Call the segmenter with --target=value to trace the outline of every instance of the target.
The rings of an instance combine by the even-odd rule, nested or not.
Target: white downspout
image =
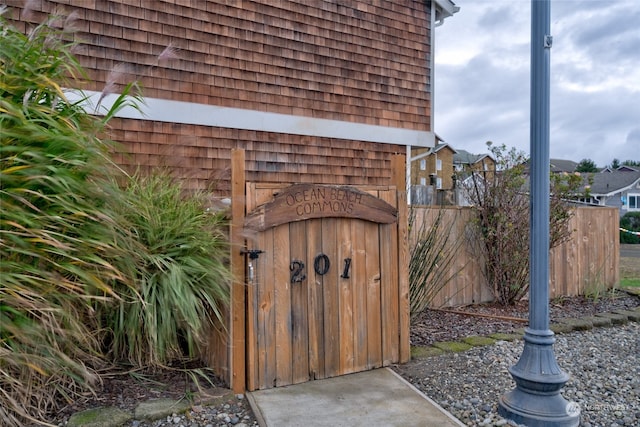
[[[405,189],[407,196],[407,204],[411,206],[411,194],[410,190],[411,186],[411,146],[407,144],[406,149],[406,171],[405,184],[406,188]]]
[[[435,19],[436,15],[436,6],[435,1],[431,1],[430,20],[430,41],[429,64],[430,75],[429,76],[429,86],[431,94],[431,104],[430,115],[431,131],[435,134],[435,100],[436,98],[434,81],[435,83],[435,31],[436,23]],[[435,141],[434,146],[435,148]]]

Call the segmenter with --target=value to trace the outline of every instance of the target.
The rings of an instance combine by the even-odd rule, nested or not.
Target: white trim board
[[[365,124],[260,111],[154,98],[144,98],[144,104],[140,105],[138,110],[130,106],[125,107],[116,113],[116,117],[125,118],[238,129],[332,138],[392,144],[406,146],[433,147],[435,143],[435,136],[433,132]],[[98,114],[109,109],[117,98],[118,94],[109,94],[101,102],[100,111],[96,111],[96,106],[101,96],[101,92],[91,91],[70,91],[65,93],[72,103],[85,98],[85,110],[93,114]]]

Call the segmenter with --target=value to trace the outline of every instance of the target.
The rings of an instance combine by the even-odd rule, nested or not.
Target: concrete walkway
[[[458,427],[464,425],[388,367],[369,371],[295,385],[247,393],[248,399],[261,427],[280,427],[299,426],[312,427],[329,426],[333,427],[382,426],[388,427],[418,425],[428,427]]]

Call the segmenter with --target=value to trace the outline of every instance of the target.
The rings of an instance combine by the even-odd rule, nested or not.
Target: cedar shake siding
[[[377,127],[415,131],[423,142],[383,141],[319,135],[235,127],[119,117],[111,122],[111,138],[121,143],[116,160],[126,168],[169,166],[192,187],[228,191],[231,148],[246,149],[247,180],[363,185],[388,185],[391,178],[390,156],[395,153],[406,154],[406,145],[432,146],[431,111],[431,1],[416,0],[368,1],[318,0],[46,0],[29,2],[29,13],[24,13],[24,1],[8,0],[10,10],[6,15],[24,32],[54,11],[75,15],[74,38],[80,43],[75,52],[90,76],[83,90],[101,92],[115,69],[122,73],[117,80],[116,93],[129,81],[139,80],[144,97],[204,105],[366,125],[372,135]],[[177,57],[159,60],[158,56],[170,45]]]

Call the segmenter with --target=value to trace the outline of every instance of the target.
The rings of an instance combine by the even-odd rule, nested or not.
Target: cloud
[[[552,3],[552,32],[554,43],[551,54],[551,156],[578,161],[588,157],[600,165],[607,165],[614,157],[620,160],[639,160],[638,149],[640,142],[640,48],[640,10],[634,0],[619,0],[612,2],[570,0]],[[529,151],[530,2],[498,0],[456,0],[461,10],[436,30],[435,131],[454,147],[476,152],[486,152],[484,143],[488,140]]]

